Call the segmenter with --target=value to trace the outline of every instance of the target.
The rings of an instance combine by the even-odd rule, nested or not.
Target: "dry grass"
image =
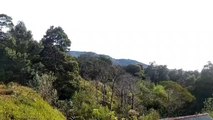
[[[1,89],[0,90],[0,95],[12,95],[14,93],[13,90]]]

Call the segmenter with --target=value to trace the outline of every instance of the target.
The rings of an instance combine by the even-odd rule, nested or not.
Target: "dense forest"
[[[168,69],[166,65],[158,65],[153,62],[145,68],[140,64],[133,64],[126,66],[113,65],[109,57],[103,55],[83,54],[76,58],[72,57],[68,53],[70,50],[71,42],[67,35],[61,27],[57,27],[51,26],[40,40],[35,40],[30,30],[26,28],[25,24],[21,21],[14,25],[11,17],[5,14],[0,14],[0,78],[1,84],[9,84],[14,83],[31,88],[41,95],[41,97],[53,107],[58,109],[69,120],[143,120],[156,120],[162,118],[196,114],[206,112],[213,116],[213,99],[212,95],[213,91],[213,65],[210,61],[204,66],[201,72],[197,71],[185,71],[181,69]]]

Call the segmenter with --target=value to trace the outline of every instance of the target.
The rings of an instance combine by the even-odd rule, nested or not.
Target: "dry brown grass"
[[[0,95],[9,95],[13,94],[13,90],[7,89],[8,88],[4,85],[0,85]]]

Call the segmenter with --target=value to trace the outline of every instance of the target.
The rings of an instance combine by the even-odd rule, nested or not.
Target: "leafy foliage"
[[[52,25],[47,31],[45,36],[44,37],[41,41],[41,43],[44,47],[40,54],[42,64],[44,64],[47,70],[52,72],[56,75],[56,80],[54,82],[54,86],[58,92],[59,98],[60,99],[64,100],[65,99],[70,99],[71,97],[78,88],[78,82],[79,78],[78,73],[79,69],[78,68],[78,63],[72,58],[65,53],[70,45],[70,41],[65,33],[61,27],[56,27],[55,29]]]
[[[202,110],[202,112],[209,113],[212,118],[213,116],[213,98],[207,98],[204,102],[204,106]]]
[[[153,110],[151,110],[151,111],[148,115],[144,116],[142,116],[137,120],[159,120],[160,118],[160,116],[158,112]]]
[[[134,76],[141,77],[139,78],[144,79],[145,78],[144,73],[143,66],[141,65],[133,65],[131,64],[125,67],[125,69],[126,71]]]
[[[81,90],[73,96],[73,109],[71,113],[69,114],[72,114],[74,118],[84,120],[91,119],[106,120],[113,119],[111,120],[116,120],[117,118],[114,111],[110,111],[108,107],[104,106],[102,106],[101,101],[101,99],[98,99],[102,97],[102,93],[99,89],[98,92],[98,96],[95,95],[97,94],[94,94],[96,91],[97,90],[95,85],[91,82],[83,80],[81,82]],[[113,106],[114,109],[117,106]],[[98,87],[101,88],[101,85]],[[111,96],[107,96],[108,98]]]
[[[167,111],[169,116],[180,115],[185,113],[187,111],[182,111],[183,107],[187,105],[189,104],[187,103],[192,103],[195,99],[195,97],[189,92],[187,92],[189,91],[178,84],[174,82],[170,81],[165,81],[160,84],[164,86],[167,93],[167,102],[166,100],[167,104],[166,107],[168,111]]]
[[[71,42],[67,35],[61,27],[57,27],[51,26],[39,43],[33,39],[31,31],[28,30],[23,22],[18,22],[18,25],[13,25],[11,17],[4,14],[0,14],[0,82],[7,84],[11,82],[16,82],[22,85],[31,87],[39,93],[44,100],[62,112],[68,120],[76,119],[83,120],[110,120],[124,119],[135,120],[154,120],[163,117],[177,116],[181,115],[192,114],[202,110],[211,113],[212,109],[211,105],[213,100],[211,98],[213,91],[212,87],[213,83],[213,66],[211,62],[205,65],[201,73],[197,71],[185,71],[181,69],[168,69],[166,65],[157,65],[153,63],[143,69],[143,65],[129,65],[124,67],[114,65],[112,59],[106,55],[82,54],[76,59],[68,55],[70,48]],[[0,117],[4,117],[13,119],[18,118],[23,115],[28,117],[40,114],[41,119],[49,119],[41,116],[46,114],[41,108],[48,106],[40,100],[37,100],[38,95],[32,92],[27,92],[28,88],[17,87],[12,85],[12,87],[7,86],[0,87],[0,102],[2,105],[1,100],[6,100],[10,98],[5,105],[7,107],[0,107]],[[56,116],[46,112],[56,119],[65,119],[62,115],[56,112]],[[44,105],[38,107],[33,103],[37,103]],[[13,111],[15,108],[22,112]],[[32,106],[36,108],[36,111],[32,110]],[[5,108],[8,108],[6,112],[2,112]],[[17,96],[17,101],[13,98]],[[30,100],[24,99],[30,97]],[[25,104],[19,106],[19,103]],[[8,91],[4,89],[8,87]],[[48,111],[49,109],[43,109]]]
[[[66,53],[70,46],[71,42],[66,35],[61,27],[51,27],[47,31],[47,33],[44,37],[40,43],[34,40],[30,31],[28,30],[23,22],[19,22],[14,27],[12,23],[12,18],[6,15],[0,15],[1,28],[8,27],[8,31],[0,31],[1,36],[0,47],[0,78],[1,82],[5,83],[16,82],[22,85],[29,86],[38,91],[46,101],[47,101],[52,105],[56,106],[58,99],[67,100],[71,99],[71,96],[78,90],[80,77],[79,74],[79,70],[77,61],[73,58],[67,55]]]
[[[196,81],[195,86],[194,93],[197,98],[197,100],[196,109],[201,110],[203,107],[203,103],[205,100],[206,99],[212,96],[213,90],[212,88],[213,84],[213,65],[210,61],[208,64],[204,66],[203,70],[201,71],[201,75],[200,79]]]
[[[54,46],[60,50],[58,51],[62,51],[64,52],[69,51],[69,50],[68,46],[69,48],[71,44],[71,42],[68,38],[68,37],[64,31],[61,27],[56,27],[52,26],[47,30],[46,34],[41,41],[42,43],[45,47],[50,46]]]
[[[65,118],[58,110],[54,109],[46,102],[35,92],[29,88],[20,86],[15,84],[10,84],[6,86],[4,85],[0,85],[0,118],[5,120],[14,119],[26,119],[31,120],[33,119],[42,120],[40,119],[45,120],[49,119],[53,120],[57,119],[58,120],[65,120]],[[7,92],[7,94],[6,95],[6,91],[10,91],[12,92]]]
[[[169,71],[167,67],[168,66],[162,65],[155,65],[155,63],[152,63],[146,68],[145,73],[147,75],[147,79],[149,79],[153,82],[155,83],[159,83],[160,81],[169,80],[169,76],[167,75],[169,75]]]
[[[9,28],[13,27],[12,17],[11,19],[11,17],[6,15],[7,14],[0,14],[0,30],[1,32],[3,28]]]

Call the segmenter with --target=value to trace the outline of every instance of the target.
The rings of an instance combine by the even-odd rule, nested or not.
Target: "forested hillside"
[[[129,59],[116,59],[106,55],[101,55],[107,57],[111,60],[114,65],[126,66],[132,64],[139,64],[143,65],[144,69],[145,68],[148,66],[146,64],[139,62],[135,60]],[[96,56],[102,56],[99,54],[97,54],[93,52],[88,52],[74,51],[70,51],[69,54],[74,57],[78,58],[80,56],[84,54],[90,54]]]
[[[112,59],[103,55],[82,54],[75,58],[69,55],[71,42],[64,30],[60,27],[51,26],[40,40],[35,40],[31,32],[22,21],[14,24],[11,17],[5,14],[0,14],[0,79],[2,86],[7,86],[14,83],[32,88],[47,102],[53,107],[61,111],[68,120],[152,120],[156,120],[162,118],[189,115],[197,113],[207,112],[213,116],[213,100],[212,96],[213,90],[213,65],[210,61],[204,66],[202,71],[185,71],[181,69],[168,69],[166,65],[159,65],[152,63],[146,67],[141,64],[131,64],[124,66],[113,64]],[[26,107],[14,106],[11,103],[8,109],[19,108],[16,110],[25,111]],[[4,102],[7,96],[0,94],[0,103]],[[38,107],[37,112],[47,113],[50,112]],[[19,103],[29,103],[24,98]],[[21,89],[24,94],[25,89]],[[58,113],[58,118],[62,114]]]

